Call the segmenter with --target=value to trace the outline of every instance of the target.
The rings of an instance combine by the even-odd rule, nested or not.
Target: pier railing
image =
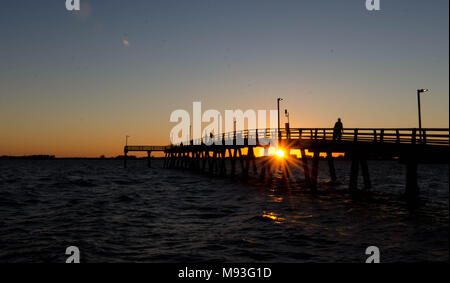
[[[241,139],[244,140],[252,140],[259,141],[263,139],[297,140],[326,141],[340,140],[346,142],[386,143],[409,144],[437,145],[442,146],[449,146],[449,129],[441,128],[425,128],[420,130],[416,128],[344,128],[340,137],[335,137],[333,128],[302,128],[280,129],[273,128],[271,129],[246,130],[222,134],[221,136],[205,137],[199,139],[184,143],[185,145],[211,143],[220,144],[220,139],[224,144]]]

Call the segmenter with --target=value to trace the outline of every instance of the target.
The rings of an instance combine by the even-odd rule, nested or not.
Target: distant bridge
[[[442,159],[448,161],[449,137],[449,128],[428,128],[419,130],[415,128],[345,128],[339,138],[334,137],[334,128],[294,128],[290,129],[269,129],[249,130],[227,133],[212,138],[214,145],[205,145],[206,138],[188,141],[177,146],[128,146],[124,147],[126,167],[126,154],[130,151],[147,151],[150,163],[152,151],[165,151],[164,167],[187,169],[210,173],[212,175],[228,175],[225,159],[231,160],[231,170],[229,175],[234,176],[236,172],[236,162],[239,161],[242,176],[248,176],[249,170],[253,169],[253,174],[258,174],[254,149],[258,147],[269,147],[264,141],[272,136],[278,140],[278,146],[288,153],[292,150],[300,150],[302,157],[299,161],[296,157],[294,162],[298,162],[304,172],[305,180],[309,183],[312,190],[316,190],[319,164],[319,154],[326,154],[331,180],[337,180],[332,153],[344,153],[352,159],[349,187],[351,191],[357,189],[358,172],[361,167],[365,188],[370,188],[371,184],[367,159],[369,155],[383,155],[398,156],[407,166],[406,195],[415,196],[420,192],[417,183],[417,165],[423,158]],[[274,157],[262,157],[263,162],[259,174],[264,178],[272,175],[273,166],[277,163]],[[306,150],[313,154],[311,167],[307,160]],[[289,170],[284,168],[285,175],[289,175]],[[290,162],[284,162],[284,167],[288,167]],[[243,144],[236,144],[239,139]]]

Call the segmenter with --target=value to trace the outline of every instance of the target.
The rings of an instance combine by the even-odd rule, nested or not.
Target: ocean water
[[[65,250],[69,246],[77,246],[81,253],[81,262],[306,262],[365,262],[365,248],[374,245],[380,249],[381,262],[398,262],[449,261],[449,192],[447,164],[423,164],[419,166],[420,204],[415,207],[408,206],[402,196],[405,180],[405,166],[395,161],[369,161],[373,186],[369,193],[359,198],[352,198],[347,191],[350,163],[343,160],[336,161],[337,178],[345,184],[332,186],[327,185],[328,174],[325,162],[321,162],[319,192],[312,195],[301,180],[301,171],[294,169],[292,175],[300,180],[287,183],[276,173],[273,179],[265,182],[251,176],[248,180],[212,177],[193,172],[162,168],[162,161],[154,160],[152,169],[147,168],[145,159],[129,161],[129,168],[124,169],[121,160],[0,160],[0,262],[66,262]]]

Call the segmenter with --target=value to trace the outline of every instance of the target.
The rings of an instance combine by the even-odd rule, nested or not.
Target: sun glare
[[[285,154],[283,150],[281,149],[277,150],[275,153],[279,158],[283,158]]]

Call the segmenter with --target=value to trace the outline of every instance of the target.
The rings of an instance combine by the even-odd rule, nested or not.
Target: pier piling
[[[147,151],[148,159],[148,168],[151,168],[151,151]]]
[[[330,174],[330,178],[332,181],[336,181],[337,179],[335,170],[334,161],[333,157],[331,152],[327,152],[327,158]]]
[[[308,163],[308,159],[306,155],[306,152],[304,148],[302,148],[301,151],[301,160],[302,166],[304,173],[306,183],[310,183],[310,177]]]
[[[351,161],[351,168],[349,186],[349,190],[351,191],[355,191],[357,188],[358,184],[358,180],[359,162],[359,152],[353,152],[351,156],[352,160]]]
[[[320,152],[314,152],[312,165],[311,184],[311,189],[314,191],[318,190],[317,189],[318,175]]]

